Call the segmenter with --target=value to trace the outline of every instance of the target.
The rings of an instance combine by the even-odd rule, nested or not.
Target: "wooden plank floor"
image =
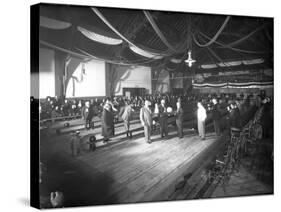
[[[256,177],[251,174],[245,168],[241,167],[238,172],[233,174],[231,177],[229,182],[224,189],[222,185],[218,186],[212,194],[211,196],[212,198],[223,197],[245,196],[251,195],[272,194],[273,194],[273,189],[272,187],[267,185],[256,179]]]
[[[170,177],[171,173],[175,172],[184,167],[213,144],[215,140],[213,136],[203,141],[196,136],[192,136],[181,139],[175,137],[165,140],[158,140],[151,144],[145,143],[143,138],[140,138],[133,141],[126,142],[116,146],[112,146],[105,149],[82,156],[77,159],[86,164],[94,169],[111,177],[113,181],[107,199],[114,195],[116,203],[125,203],[142,201],[149,192],[160,183],[164,183],[166,178]],[[168,185],[163,184],[164,187]]]
[[[71,202],[67,203],[68,206],[91,204],[105,204],[126,203],[150,201],[155,199],[161,192],[165,188],[172,183],[178,178],[178,174],[186,170],[203,152],[214,144],[216,140],[214,134],[208,134],[207,139],[202,141],[193,131],[185,132],[185,137],[180,139],[176,136],[176,132],[171,128],[168,139],[161,139],[158,135],[152,136],[153,144],[147,144],[142,136],[138,136],[133,139],[100,148],[93,152],[89,152],[75,158],[70,156],[68,143],[69,137],[65,135],[50,139],[42,144],[41,156],[51,168],[49,168],[50,176],[48,177],[54,184],[68,195]],[[75,188],[75,192],[71,191],[71,187]]]

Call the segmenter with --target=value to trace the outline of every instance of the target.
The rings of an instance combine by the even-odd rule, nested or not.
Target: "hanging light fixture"
[[[187,63],[189,67],[192,67],[192,64],[197,61],[191,58],[193,57],[191,55],[192,53],[190,49],[188,52],[188,57],[185,61],[185,63]]]

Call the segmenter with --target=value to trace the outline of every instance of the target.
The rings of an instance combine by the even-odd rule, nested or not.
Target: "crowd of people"
[[[114,123],[120,118],[123,122],[127,137],[133,138],[130,129],[130,122],[134,112],[139,113],[139,117],[144,129],[146,142],[151,143],[150,136],[155,121],[159,123],[161,139],[168,135],[168,117],[175,116],[175,123],[178,129],[178,137],[183,138],[183,118],[189,111],[185,111],[187,105],[197,105],[197,127],[199,135],[204,141],[205,137],[205,123],[207,118],[207,114],[210,114],[216,135],[220,136],[222,132],[221,119],[224,115],[228,121],[227,124],[230,127],[241,128],[241,119],[240,114],[245,112],[250,107],[259,107],[266,102],[271,104],[271,99],[263,93],[257,94],[239,94],[234,93],[224,94],[192,93],[180,95],[164,94],[127,97],[121,96],[110,98],[72,99],[66,99],[55,97],[47,97],[45,101],[40,101],[39,112],[40,110],[40,120],[57,118],[58,117],[66,117],[81,116],[85,122],[85,128],[89,130],[94,127],[93,117],[97,116],[101,118],[102,134],[106,143],[115,133]],[[268,110],[272,110],[272,106],[268,106]],[[265,118],[265,123],[270,122]],[[270,124],[264,124],[266,128]]]
[[[121,118],[123,122],[127,137],[132,138],[132,133],[130,130],[130,122],[132,119],[132,114],[136,111],[144,130],[145,141],[152,144],[151,136],[153,129],[154,122],[158,122],[160,129],[160,134],[161,138],[167,137],[169,133],[168,126],[168,120],[171,116],[175,117],[175,124],[177,127],[178,138],[183,138],[183,128],[184,116],[188,116],[190,110],[194,109],[196,113],[198,136],[205,141],[206,132],[205,127],[208,117],[213,124],[215,135],[220,136],[223,130],[233,128],[237,130],[241,130],[243,126],[243,116],[248,115],[250,119],[260,107],[263,106],[263,112],[260,120],[264,137],[272,138],[273,124],[273,103],[271,98],[262,93],[260,94],[240,94],[239,96],[235,94],[200,94],[178,95],[162,94],[164,95],[150,95],[133,97],[129,99],[125,97],[119,97],[99,99],[89,99],[85,100],[79,99],[69,99],[61,100],[55,97],[53,98],[49,97],[44,101],[40,102],[41,109],[40,112],[42,120],[42,113],[47,113],[51,115],[51,119],[54,111],[62,116],[78,115],[82,117],[85,123],[85,128],[88,129],[94,127],[92,119],[95,115],[101,117],[102,135],[104,138],[104,142],[108,142],[115,133],[115,117],[117,116]],[[64,200],[63,192],[55,191],[48,196],[42,197],[41,203],[50,207],[62,207]],[[74,133],[71,143],[74,156],[79,154],[80,149],[75,147],[75,145],[79,146],[79,142],[80,138],[79,131]],[[40,184],[41,182],[41,165],[40,167]]]

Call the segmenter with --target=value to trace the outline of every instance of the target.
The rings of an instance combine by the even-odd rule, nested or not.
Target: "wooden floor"
[[[214,144],[216,140],[213,134],[209,134],[206,140],[202,140],[192,131],[185,131],[186,136],[181,139],[178,138],[175,131],[172,131],[167,139],[160,139],[158,134],[152,137],[153,144],[145,143],[143,136],[138,136],[134,139],[116,143],[97,150],[93,152],[86,152],[80,156],[74,158],[70,156],[67,143],[67,139],[63,140],[62,136],[51,141],[45,141],[48,145],[42,144],[42,159],[50,168],[48,169],[49,175],[48,179],[54,182],[48,186],[60,189],[69,196],[69,202],[65,205],[70,206],[89,204],[103,204],[126,203],[141,202],[154,200],[162,192],[178,178],[209,148]],[[70,189],[69,187],[75,187],[75,192]]]
[[[224,187],[219,185],[211,195],[212,198],[227,197],[243,196],[256,195],[269,194],[273,194],[273,190],[272,186],[267,185],[259,180],[243,167],[241,167],[239,171],[239,172],[233,174],[230,179],[229,183]]]
[[[114,195],[118,197],[117,202],[121,203],[136,202],[145,200],[146,196],[155,189],[160,190],[166,186],[167,181],[171,181],[171,175],[180,173],[182,169],[186,169],[189,164],[195,161],[196,158],[207,148],[214,143],[215,139],[212,137],[203,141],[196,136],[191,136],[183,139],[173,138],[165,140],[155,140],[154,143],[150,144],[145,143],[143,138],[137,139],[131,142],[126,142],[119,145],[110,147],[98,152],[79,157],[79,160],[87,164],[99,172],[105,173],[112,178],[113,182],[110,186],[111,187],[109,196]]]
[[[205,140],[201,140],[192,128],[194,120],[185,123],[184,138],[180,139],[176,136],[175,126],[169,125],[169,136],[162,140],[159,135],[152,135],[153,144],[147,144],[144,140],[142,126],[137,122],[132,124],[132,128],[138,129],[131,140],[127,139],[123,133],[124,128],[121,124],[116,126],[117,135],[106,145],[100,144],[95,152],[84,151],[79,157],[71,157],[70,142],[70,133],[59,135],[52,133],[48,135],[42,133],[40,143],[40,159],[45,165],[47,170],[43,176],[43,182],[40,191],[42,195],[48,195],[53,191],[62,191],[65,196],[65,206],[73,206],[96,205],[129,203],[172,200],[180,200],[204,198],[248,195],[273,193],[273,188],[266,186],[254,178],[251,174],[244,170],[232,176],[228,187],[224,190],[219,186],[208,185],[202,174],[206,168],[215,158],[217,153],[221,151],[229,139],[228,132],[218,138],[212,133],[208,132]],[[82,130],[80,134],[86,140],[94,134],[101,138],[100,127],[90,131]],[[208,130],[212,131],[212,126],[207,126]]]
[[[225,189],[220,186],[214,187],[210,185],[206,188],[206,182],[201,179],[202,172],[208,164],[215,156],[216,152],[220,151],[228,137],[224,135],[218,139],[212,133],[208,133],[206,140],[202,140],[192,131],[185,130],[185,138],[179,139],[176,135],[176,131],[171,132],[167,139],[160,139],[158,134],[152,137],[153,143],[149,144],[145,143],[142,135],[137,136],[132,140],[125,140],[121,142],[115,142],[111,145],[100,148],[93,152],[85,152],[80,156],[76,157],[72,157],[67,147],[67,139],[63,140],[64,136],[49,141],[42,145],[44,151],[41,151],[41,157],[47,168],[47,176],[43,181],[48,189],[47,193],[56,190],[62,191],[66,197],[66,202],[65,206],[74,206],[131,203],[142,202],[206,198],[227,197],[249,195],[268,194],[272,194],[274,189],[265,185],[259,181],[247,171],[243,169],[232,176],[229,183]],[[187,175],[188,179],[185,184],[178,188],[178,186]]]

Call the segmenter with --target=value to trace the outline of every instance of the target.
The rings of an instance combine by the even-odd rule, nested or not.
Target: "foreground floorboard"
[[[71,206],[89,204],[102,204],[129,203],[146,201],[150,201],[154,199],[170,184],[174,182],[196,159],[215,143],[216,139],[212,134],[208,135],[206,140],[202,140],[195,134],[186,135],[184,138],[180,139],[176,136],[175,132],[171,132],[170,136],[165,139],[160,139],[159,136],[152,136],[153,144],[146,144],[143,137],[139,137],[133,140],[118,143],[114,145],[104,147],[93,152],[85,153],[78,157],[74,158],[70,156],[69,152],[63,150],[63,144],[58,149],[58,141],[54,142],[48,142],[48,148],[42,149],[49,152],[42,153],[42,158],[48,168],[48,179],[45,186],[50,190],[60,190],[66,194],[66,206]],[[51,146],[56,149],[53,151]]]

